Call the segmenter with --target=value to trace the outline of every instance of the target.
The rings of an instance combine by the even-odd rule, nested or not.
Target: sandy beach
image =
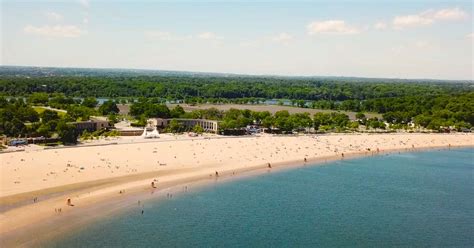
[[[391,151],[411,151],[415,149],[443,148],[474,145],[473,134],[345,134],[298,136],[273,136],[269,135],[246,137],[221,137],[195,138],[185,137],[153,140],[141,143],[115,142],[118,144],[52,149],[27,148],[23,151],[0,154],[1,167],[0,190],[0,244],[9,246],[26,240],[28,231],[43,226],[47,223],[59,223],[69,216],[98,207],[137,192],[161,190],[174,186],[211,178],[235,175],[245,172],[265,169],[281,167],[291,167],[292,165],[337,159],[347,159],[353,156],[369,156]],[[66,205],[67,199],[71,199],[73,206]]]

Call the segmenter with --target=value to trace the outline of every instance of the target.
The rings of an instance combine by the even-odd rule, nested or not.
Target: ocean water
[[[93,224],[49,243],[50,247],[344,247],[474,247],[474,148],[460,149],[395,154],[333,162],[320,166],[308,166],[254,176],[224,183],[217,183],[198,190],[176,195],[171,199],[146,201],[143,216],[139,207],[129,209],[120,214]]]

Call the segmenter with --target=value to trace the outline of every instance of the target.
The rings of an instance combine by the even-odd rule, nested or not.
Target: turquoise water
[[[72,236],[64,237],[48,245],[58,247],[316,247],[387,247],[402,246],[421,247],[445,246],[474,247],[474,148],[396,154],[334,162],[324,166],[306,166],[291,170],[274,172],[234,181],[207,186],[197,191],[178,195],[169,200],[150,200],[145,203],[145,212],[141,216],[141,208],[133,208],[122,214],[81,229]]]

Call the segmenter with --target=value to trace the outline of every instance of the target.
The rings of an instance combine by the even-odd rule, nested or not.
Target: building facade
[[[148,126],[152,127],[156,127],[159,129],[163,129],[167,127],[173,119],[174,120],[175,120],[182,124],[185,129],[187,130],[191,130],[197,125],[203,128],[205,132],[218,133],[219,126],[218,121],[213,120],[197,119],[182,119],[178,118],[174,119],[152,118],[147,120]]]
[[[108,121],[98,120],[91,120],[87,121],[74,122],[71,124],[75,125],[76,129],[77,132],[80,133],[84,132],[86,129],[88,132],[92,132],[103,129],[107,129],[110,128],[110,125]]]

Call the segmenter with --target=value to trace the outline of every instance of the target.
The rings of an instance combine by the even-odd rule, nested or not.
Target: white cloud
[[[387,28],[387,24],[386,23],[381,21],[382,22],[377,22],[374,26],[375,29],[378,30],[385,30]]]
[[[473,39],[474,41],[474,33],[471,33],[467,35],[467,38]]]
[[[395,17],[393,21],[393,25],[395,29],[401,29],[415,27],[425,26],[430,25],[434,22],[433,19],[428,18],[418,15],[409,15],[405,16],[399,16]]]
[[[89,8],[90,6],[90,1],[88,0],[78,0],[81,5],[85,8]]]
[[[397,16],[394,18],[392,23],[394,28],[397,29],[411,28],[415,27],[428,26],[438,21],[456,21],[463,20],[467,18],[468,14],[459,8],[453,8],[449,9],[433,10],[428,10],[415,15]]]
[[[455,21],[459,20],[463,20],[467,18],[468,14],[459,8],[453,8],[449,9],[443,9],[436,11],[431,11],[431,10],[426,12],[425,15],[431,16],[433,19],[438,20]]]
[[[39,27],[29,25],[24,28],[24,32],[28,34],[38,35],[42,36],[51,37],[55,37],[74,38],[78,37],[86,33],[86,32],[82,30],[78,27],[73,25],[59,25],[51,26],[47,25]]]
[[[288,33],[282,32],[272,37],[271,40],[278,43],[287,44],[295,39],[294,38],[294,37]]]
[[[48,12],[45,14],[48,19],[54,21],[59,21],[63,19],[63,16],[62,15],[55,12]]]
[[[83,24],[88,24],[89,23],[89,19],[86,17],[84,18],[83,19]]]
[[[224,38],[220,36],[219,36],[212,32],[204,32],[199,34],[196,36],[200,39],[205,40],[220,40]]]
[[[360,31],[356,28],[348,25],[342,20],[327,20],[329,21],[313,22],[307,25],[307,31],[309,35],[326,34],[356,34]]]

